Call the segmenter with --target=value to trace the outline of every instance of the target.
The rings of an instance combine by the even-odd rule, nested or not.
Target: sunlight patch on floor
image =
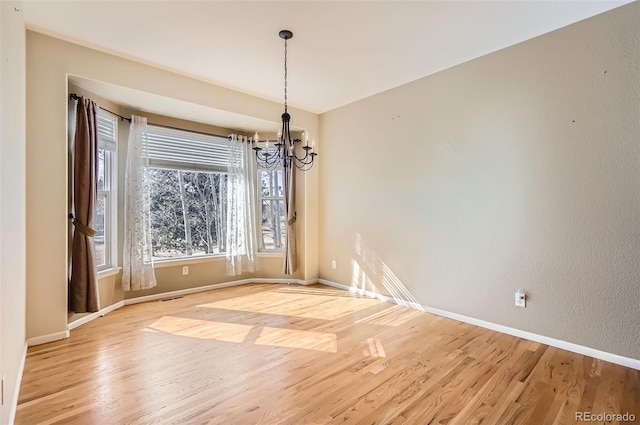
[[[219,322],[187,318],[168,316],[163,316],[148,327],[148,329],[160,331],[176,335],[201,339],[207,339],[239,343],[243,342],[253,326],[226,322]]]
[[[237,343],[252,343],[258,345],[314,350],[333,353],[337,353],[337,335],[330,333],[316,332],[263,326],[257,326],[239,324],[169,316],[163,316],[143,330],[150,332],[161,332],[179,336],[201,339]],[[248,336],[256,328],[260,328],[260,331],[254,341]]]
[[[386,357],[386,354],[382,343],[379,339],[375,338],[368,338],[367,341],[368,348],[364,350],[363,354],[366,356],[373,357],[381,358]]]
[[[267,291],[201,305],[199,307],[246,311],[260,313],[300,317],[324,320],[335,320],[347,315],[381,303],[381,300],[368,298],[346,297],[338,297],[316,293],[273,291]]]

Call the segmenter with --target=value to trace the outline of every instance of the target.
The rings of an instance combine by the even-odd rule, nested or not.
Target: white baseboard
[[[146,302],[176,297],[184,295],[207,291],[209,290],[222,288],[231,286],[247,284],[256,281],[249,279],[244,279],[230,282],[208,285],[180,290],[160,293],[151,295],[125,299],[124,301],[124,305],[129,305]]]
[[[99,310],[98,312],[91,313],[76,320],[75,320],[67,325],[67,330],[71,331],[97,318],[102,317],[107,314],[123,306],[124,306],[124,301],[120,301],[104,308]]]
[[[305,286],[319,282],[318,279],[313,279],[307,280],[288,278],[257,278],[255,279],[250,279],[251,283],[264,283],[287,284],[299,284]]]
[[[250,278],[233,281],[196,287],[150,295],[126,299],[124,301],[124,305],[128,305],[158,300],[207,291],[216,289],[253,283],[265,283],[288,284],[292,283],[306,285],[317,283],[318,279],[307,280],[279,278]]]
[[[8,422],[9,425],[13,425],[15,421],[16,411],[17,413],[17,407],[19,396],[26,358],[27,354],[28,346],[27,342],[25,342],[24,347],[22,358],[18,369],[17,374],[13,397],[11,401]]]
[[[111,312],[124,306],[124,301],[120,301],[118,302],[113,304],[102,309],[100,309],[99,314],[101,317]]]
[[[395,298],[374,292],[357,288],[356,287],[352,287],[331,281],[323,279],[318,279],[319,283],[339,289],[345,290],[353,293],[366,296],[372,298],[379,299],[385,301],[394,303],[399,304],[399,301],[404,305],[414,308],[419,309],[423,309],[421,305],[414,303],[410,303],[403,300],[396,300]]]
[[[64,339],[69,337],[69,332],[67,329],[66,331],[49,334],[31,338],[27,339],[27,343],[29,347],[42,344],[59,340]]]
[[[562,349],[573,352],[635,369],[640,370],[640,360],[630,358],[584,346],[561,340],[493,323],[430,307],[423,308],[427,312],[492,330]]]
[[[640,370],[640,360],[626,357],[561,340],[478,319],[443,310],[414,303],[369,291],[356,288],[323,279],[319,279],[320,283],[336,288],[398,304],[424,311],[440,316],[492,330],[562,349],[617,364],[635,369]]]
[[[75,329],[82,325],[83,325],[101,316],[99,312],[95,312],[86,315],[67,324],[67,330],[70,331]]]

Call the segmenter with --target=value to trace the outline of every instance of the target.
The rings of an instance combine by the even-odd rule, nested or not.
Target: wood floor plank
[[[415,310],[320,285],[302,286],[251,284],[188,295],[176,299],[129,305],[73,330],[69,339],[29,348],[17,407],[16,425],[57,424],[73,425],[270,424],[386,424],[401,425],[574,424],[576,411],[599,413],[633,413],[640,423],[640,375],[638,371]]]

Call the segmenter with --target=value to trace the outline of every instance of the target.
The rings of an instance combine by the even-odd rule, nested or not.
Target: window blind
[[[97,115],[97,123],[98,143],[100,148],[111,151],[116,151],[117,143],[117,117],[114,115],[100,109]]]
[[[148,125],[147,141],[149,165],[158,168],[165,168],[192,171],[219,172],[226,172],[228,162],[233,146],[226,138],[206,135],[187,131]]]

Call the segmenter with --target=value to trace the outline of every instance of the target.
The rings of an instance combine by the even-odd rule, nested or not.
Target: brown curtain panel
[[[92,229],[96,194],[97,140],[97,105],[92,101],[81,97],[78,101],[76,112],[76,125],[74,147],[73,180],[73,202],[74,206],[73,217],[74,228],[71,257],[71,274],[69,286],[69,310],[77,313],[96,312],[99,308],[97,279],[94,247],[92,238],[96,231]]]
[[[297,258],[296,241],[295,224],[296,220],[295,201],[295,174],[294,165],[288,161],[285,161],[285,165],[283,170],[284,190],[284,198],[285,214],[287,222],[287,230],[285,240],[285,253],[283,265],[283,273],[286,275],[292,275],[297,269]]]

